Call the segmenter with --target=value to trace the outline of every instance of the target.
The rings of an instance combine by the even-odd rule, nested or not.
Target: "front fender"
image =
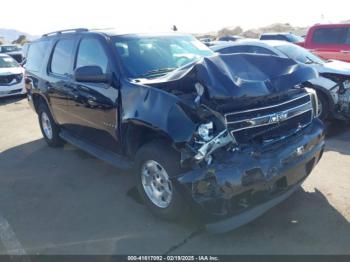
[[[137,84],[128,83],[121,89],[122,98],[121,119],[122,129],[126,127],[128,123],[132,122],[141,124],[159,132],[167,135],[175,144],[185,142],[190,140],[197,126],[198,119],[195,113],[195,109],[181,101],[180,98],[172,94],[156,88]]]
[[[320,76],[320,77],[312,79],[308,81],[307,81],[311,86],[314,89],[319,92],[322,92],[328,99],[330,103],[330,108],[333,110],[335,106],[338,102],[338,97],[336,93],[331,91],[338,85],[338,84],[330,79]]]

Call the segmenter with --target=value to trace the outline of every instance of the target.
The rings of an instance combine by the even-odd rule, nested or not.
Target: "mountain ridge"
[[[21,35],[25,35],[28,40],[30,40],[30,41],[35,39],[39,37],[38,36],[32,35],[25,32],[14,29],[2,28],[0,28],[0,38],[1,38],[6,42],[11,42],[17,39]]]

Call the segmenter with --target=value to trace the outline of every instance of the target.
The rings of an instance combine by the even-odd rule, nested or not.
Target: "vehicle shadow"
[[[18,96],[4,97],[0,98],[0,106],[3,106],[9,104],[18,102],[26,98],[26,95],[16,95]]]
[[[350,124],[342,121],[338,121],[334,120],[336,121],[328,122],[326,124],[326,151],[335,151],[345,155],[350,155]]]

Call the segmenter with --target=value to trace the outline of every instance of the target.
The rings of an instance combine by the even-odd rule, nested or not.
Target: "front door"
[[[79,127],[77,131],[80,137],[85,139],[94,144],[114,151],[118,151],[118,140],[116,134],[118,123],[118,98],[119,90],[107,83],[90,83],[78,82],[72,79],[70,86],[71,91],[68,95],[68,110],[74,118],[74,125]],[[109,59],[106,52],[106,47],[101,40],[92,36],[82,37],[78,46],[76,55],[75,68],[94,65],[100,67],[104,73],[108,73],[110,69],[109,66]]]

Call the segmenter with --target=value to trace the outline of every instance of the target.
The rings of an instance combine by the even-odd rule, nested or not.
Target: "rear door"
[[[68,100],[69,111],[75,116],[74,125],[79,127],[79,136],[94,144],[113,151],[118,151],[118,146],[116,132],[118,124],[118,98],[119,90],[108,83],[94,83],[76,82],[73,78],[70,86],[72,93]],[[74,68],[86,66],[98,66],[102,69],[103,73],[111,74],[108,52],[108,46],[104,40],[98,36],[91,35],[82,37],[79,42],[77,49]]]
[[[67,98],[71,91],[69,84],[71,81],[73,71],[74,49],[76,44],[76,40],[73,36],[69,38],[61,38],[55,42],[46,70],[47,70],[47,76],[45,84],[48,94],[53,113],[57,122],[61,125],[65,127],[71,128],[70,124],[72,116],[67,104]]]
[[[43,40],[39,41],[35,41],[29,45],[26,63],[24,64],[25,72],[25,86],[28,91],[28,95],[31,99],[32,92],[41,88],[45,76],[44,67],[46,68],[46,66],[43,66],[46,62],[50,46],[51,46],[51,42],[47,40]]]
[[[337,60],[350,61],[349,52],[350,43],[348,42],[349,28],[347,27],[321,27],[319,28],[315,28],[313,32],[310,40],[311,42],[307,45],[310,50],[321,57],[325,59],[333,59]]]

